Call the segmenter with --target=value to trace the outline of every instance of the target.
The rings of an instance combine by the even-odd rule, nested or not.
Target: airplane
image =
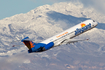
[[[20,41],[22,42],[26,45],[29,50],[28,49],[28,53],[41,52],[46,51],[54,47],[61,46],[59,45],[74,43],[80,41],[89,40],[87,39],[82,40],[80,39],[71,39],[87,31],[92,29],[98,25],[98,23],[96,21],[92,20],[87,20],[85,21],[80,23],[62,32],[54,36],[43,41],[39,43],[35,43],[28,38],[30,37],[26,37]]]

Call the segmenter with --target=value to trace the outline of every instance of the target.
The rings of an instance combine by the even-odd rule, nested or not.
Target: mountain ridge
[[[72,15],[67,15],[67,14],[70,14],[71,12],[66,14],[63,13],[61,13],[61,11],[60,12],[58,12],[59,10],[57,10],[57,9],[53,10],[54,8],[57,4],[55,4],[51,6],[50,5],[44,5],[44,6],[41,6],[33,10],[30,11],[31,11],[25,14],[18,14],[18,15],[13,16],[7,19],[7,18],[6,19],[0,20],[0,24],[2,24],[3,23],[3,25],[1,27],[2,30],[1,30],[1,35],[2,35],[1,37],[5,36],[6,38],[8,38],[7,42],[9,40],[10,41],[12,39],[13,40],[14,39],[14,40],[21,39],[27,36],[29,36],[32,39],[33,38],[34,41],[36,42],[39,42],[48,38],[56,34],[62,32],[63,30],[67,29],[81,22],[90,19],[90,18],[86,18],[86,16],[85,17],[82,16],[82,17],[79,15],[80,17],[75,17],[75,15],[73,16]],[[101,30],[101,32],[100,31],[99,29],[96,29],[94,31],[92,30],[87,33],[86,33],[80,36],[80,38],[82,37],[82,38],[85,38],[86,35],[88,35],[89,38],[91,38],[96,33],[94,32],[96,30],[96,31],[99,31],[97,32],[97,35],[100,35],[100,34],[103,35],[101,37],[98,37],[99,40],[101,38],[102,42],[104,42],[105,39],[104,38],[104,34],[102,34],[104,32],[104,29],[103,30]],[[76,7],[77,8],[77,5],[76,6],[74,6],[75,4],[74,5],[73,4],[71,5],[71,3],[64,3],[64,5],[66,5],[65,7],[68,6],[66,4],[70,5],[72,9],[72,6],[74,6],[73,8]],[[97,36],[96,37],[92,38],[93,40],[90,40],[92,42],[93,41],[93,42],[96,42],[97,41],[98,44],[100,43],[97,41]],[[81,5],[79,6],[78,10],[82,8],[83,9],[83,6]],[[4,44],[5,46],[9,47],[9,43]],[[60,5],[60,7],[62,7],[62,5],[61,5],[62,3],[58,3],[58,5]],[[1,41],[3,40],[3,38],[1,38]],[[98,34],[98,32],[100,32],[100,34]],[[95,38],[96,40],[94,41]],[[62,8],[64,10],[64,8]],[[55,10],[57,10],[56,12]],[[89,34],[89,32],[91,33]],[[6,41],[4,40],[4,42]],[[1,42],[3,44],[3,42]],[[49,7],[52,7],[52,8]],[[68,7],[66,8],[67,9]],[[54,5],[56,5],[54,6]],[[48,8],[46,9],[46,8]],[[44,10],[42,11],[42,10]],[[105,17],[103,16],[103,17]],[[75,20],[77,20],[75,21]],[[100,20],[100,21],[102,21]],[[42,21],[40,22],[40,21]],[[99,24],[101,24],[99,23]],[[94,34],[92,35],[92,34]],[[50,10],[51,9],[51,10]],[[53,11],[52,11],[53,10]],[[92,31],[93,31],[93,32]],[[102,32],[102,33],[101,33]],[[86,35],[85,35],[86,34]],[[85,35],[85,36],[84,35]],[[102,43],[101,43],[102,44]],[[6,45],[7,44],[7,45]]]
[[[56,69],[61,70],[61,68],[66,70],[70,69],[75,70],[85,70],[90,68],[90,70],[93,70],[95,65],[97,67],[94,69],[98,69],[98,70],[102,68],[103,70],[105,69],[104,66],[105,66],[104,62],[105,48],[105,43],[104,45],[105,39],[105,30],[104,28],[105,24],[105,20],[103,20],[105,16],[99,13],[97,13],[97,11],[92,8],[84,8],[82,4],[78,3],[74,3],[76,4],[69,2],[70,3],[62,2],[61,3],[57,3],[50,6],[51,5],[47,5],[41,6],[28,12],[24,14],[18,14],[9,18],[6,18],[0,21],[1,26],[0,27],[0,54],[1,60],[0,62],[4,64],[0,64],[0,68],[3,70],[10,70],[8,69],[15,70],[22,70],[26,68],[26,70],[28,69],[32,70],[36,68],[36,69],[41,70],[43,67],[43,70],[51,69],[53,70],[53,68]],[[76,37],[78,39],[83,39],[90,38],[90,40],[88,41],[80,42],[72,44],[64,45],[53,48],[47,51],[41,53],[37,53],[29,54],[25,51],[27,51],[27,48],[24,46],[17,47],[13,48],[12,47],[13,44],[20,45],[24,45],[21,43],[8,43],[10,42],[23,39],[24,37],[28,36],[35,42],[41,42],[41,41],[46,39],[67,29],[83,21],[87,20],[88,19],[92,19],[97,21],[98,23],[99,21],[99,28],[98,26],[95,28],[81,35]],[[103,64],[101,67],[100,64]],[[103,60],[99,60],[99,58],[101,59]],[[8,67],[3,67],[6,66]],[[93,69],[92,67],[93,65]]]

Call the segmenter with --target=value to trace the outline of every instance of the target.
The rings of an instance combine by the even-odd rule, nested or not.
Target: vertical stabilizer
[[[29,37],[26,37],[20,41],[22,42],[26,45],[28,49],[30,49],[34,47],[35,47],[36,43],[35,43],[30,40],[29,41]]]

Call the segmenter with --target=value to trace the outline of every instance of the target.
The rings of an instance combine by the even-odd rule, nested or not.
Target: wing
[[[60,45],[73,43],[81,41],[90,40],[88,39],[67,39],[63,40],[60,44]]]

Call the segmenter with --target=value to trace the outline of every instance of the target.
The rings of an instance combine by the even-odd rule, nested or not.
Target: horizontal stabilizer
[[[22,42],[28,40],[29,42],[29,37],[25,37],[25,38],[20,41]]]

